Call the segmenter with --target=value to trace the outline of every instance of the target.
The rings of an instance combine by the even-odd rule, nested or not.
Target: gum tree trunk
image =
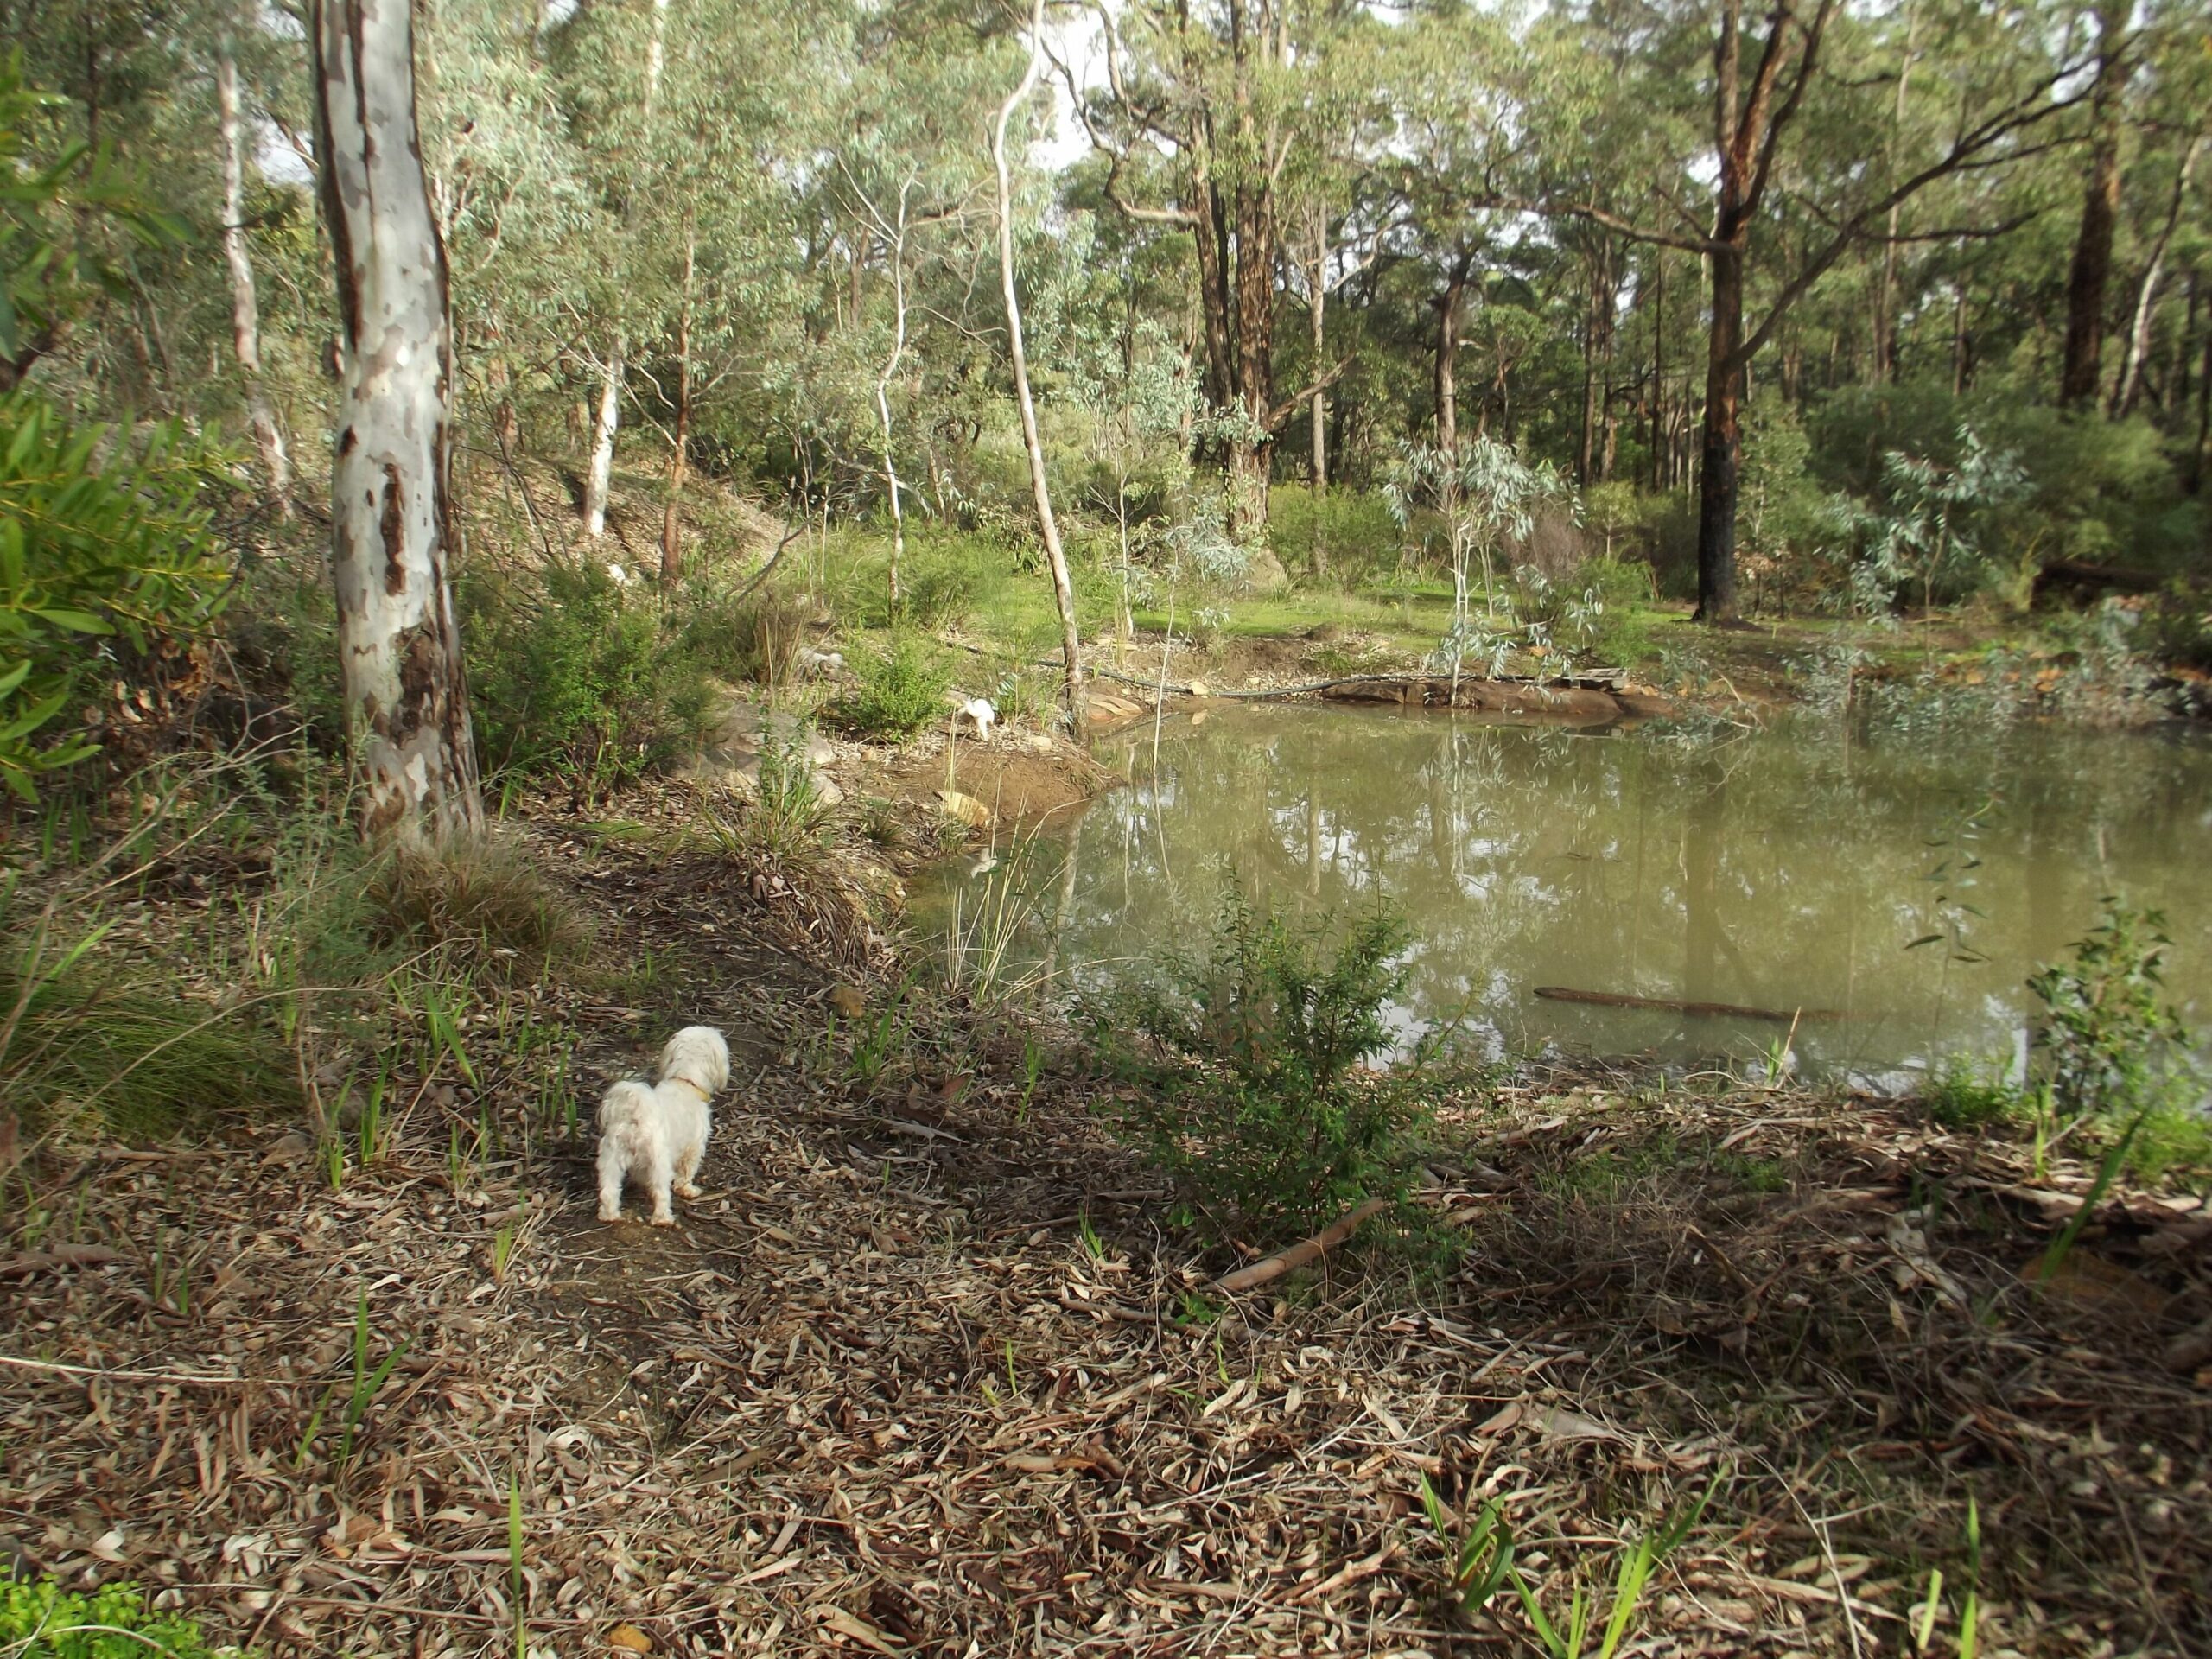
[[[2120,199],[2120,106],[2128,71],[2122,36],[2128,12],[2124,0],[2108,0],[2098,9],[2098,71],[2090,102],[2090,165],[2067,287],[2068,314],[2059,396],[2062,408],[2092,408],[2099,397],[2107,296]]]
[[[1698,620],[1717,625],[1735,619],[1735,550],[1740,444],[1740,409],[1744,368],[1738,356],[1743,328],[1742,253],[1717,240],[1710,257],[1712,302],[1700,484]]]
[[[232,282],[233,350],[246,378],[249,420],[281,515],[290,518],[290,471],[286,445],[265,394],[258,348],[257,296],[244,228],[244,158],[236,60],[229,38],[221,43],[215,73],[224,179],[223,248]]]
[[[365,836],[423,844],[480,831],[483,822],[461,650],[446,575],[452,536],[448,481],[451,340],[445,257],[424,175],[417,135],[410,0],[314,0],[308,21],[314,60],[319,188],[333,250],[342,340],[333,477],[334,569],[344,696],[361,781],[361,828]]]
[[[675,330],[676,374],[677,381],[671,453],[662,536],[661,577],[664,582],[673,582],[682,575],[680,507],[688,473],[688,445],[692,414],[691,363],[692,297],[696,269],[696,226],[687,217],[683,284]]]
[[[992,157],[996,176],[1000,274],[1011,360],[1034,501],[1062,631],[1065,696],[1075,736],[1080,741],[1087,732],[1087,721],[1078,632],[1069,570],[1052,507],[1043,450],[1030,387],[1014,272],[1012,188],[1007,155],[1007,126],[1014,111],[1033,92],[1042,70],[1044,0],[1033,0],[1030,29],[1031,52],[1021,81],[1000,109],[992,135]]]

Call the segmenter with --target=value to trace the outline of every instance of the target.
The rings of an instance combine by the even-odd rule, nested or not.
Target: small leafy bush
[[[1329,921],[1296,928],[1233,895],[1225,901],[1206,953],[1172,960],[1156,982],[1123,990],[1092,1011],[1100,1046],[1144,1084],[1125,1126],[1129,1135],[1207,1211],[1231,1211],[1252,1243],[1268,1243],[1308,1233],[1370,1196],[1403,1197],[1413,1158],[1411,1135],[1421,1109],[1418,1067],[1376,1076],[1360,1065],[1391,1042],[1384,1013],[1406,983],[1408,931],[1396,917],[1379,911],[1359,918],[1331,948]]]
[[[2186,1065],[2185,1032],[2177,1010],[2164,1001],[2164,957],[2171,944],[2163,914],[2155,909],[2136,909],[2107,897],[2101,924],[2075,944],[2070,960],[2044,966],[2029,978],[2029,987],[2047,1006],[2044,1023],[2036,1036],[2042,1071],[2056,1108],[2069,1117],[2113,1119],[2169,1104]]]
[[[1920,1106],[1930,1120],[1944,1128],[1970,1129],[2000,1122],[2014,1116],[2023,1105],[2020,1092],[2002,1077],[1961,1057],[1952,1056],[1931,1074],[1920,1092]]]
[[[536,583],[493,579],[474,584],[466,591],[464,630],[475,670],[474,696],[487,767],[565,777],[589,790],[607,787],[641,775],[674,758],[701,730],[712,695],[703,675],[676,642],[664,639],[653,600],[632,595],[600,567],[588,563],[546,565]]]
[[[854,665],[857,683],[836,703],[835,714],[850,731],[902,740],[944,716],[948,709],[944,697],[951,677],[943,653],[918,634],[900,632],[880,651],[861,654]]]
[[[162,641],[200,631],[212,622],[229,597],[231,571],[211,530],[202,490],[217,458],[175,423],[156,427],[140,442],[99,426],[74,427],[40,398],[20,392],[0,399],[0,783],[22,800],[35,801],[37,777],[86,759],[96,747],[79,733],[54,741],[41,736],[73,704],[88,680],[117,666],[118,649],[142,657]]]
[[[61,1589],[48,1580],[26,1583],[0,1582],[0,1650],[16,1659],[149,1659],[149,1656],[167,1656],[167,1659],[210,1659],[220,1650],[210,1646],[194,1622],[179,1616],[151,1611],[137,1587],[125,1584],[108,1585],[84,1596]]]

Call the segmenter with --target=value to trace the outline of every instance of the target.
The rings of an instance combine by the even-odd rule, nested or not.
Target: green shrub
[[[948,559],[934,559],[912,563],[902,585],[901,620],[930,633],[960,626],[976,612],[981,584],[976,573],[967,563]]]
[[[2116,1119],[2170,1105],[2183,1079],[2187,1061],[2184,1029],[2177,1012],[2164,1001],[2163,962],[2170,943],[2162,913],[2154,909],[2138,910],[2107,897],[2100,925],[2074,945],[2070,961],[2046,965],[2029,978],[2029,988],[2047,1005],[2044,1022],[2036,1035],[2040,1069],[2058,1110],[2072,1118]]]
[[[1991,1072],[1962,1056],[1949,1057],[1929,1076],[1919,1094],[1920,1106],[1930,1120],[1946,1128],[1967,1129],[1982,1128],[2012,1117],[2022,1107],[2021,1093],[1998,1073]]]
[[[801,596],[768,587],[740,599],[734,592],[687,588],[677,601],[676,633],[677,652],[690,664],[726,678],[779,686],[790,683],[797,676],[800,652],[806,647],[810,608]]]
[[[209,1645],[193,1620],[149,1610],[136,1586],[109,1584],[85,1595],[68,1592],[44,1580],[27,1583],[0,1582],[0,1651],[15,1659],[149,1659],[149,1656],[166,1656],[168,1659],[209,1659],[219,1651]]]
[[[857,683],[834,705],[836,716],[849,729],[861,734],[902,739],[944,717],[948,711],[944,694],[950,682],[950,669],[943,653],[918,634],[899,632],[880,651],[861,653],[853,666]]]
[[[1233,1211],[1242,1235],[1261,1244],[1306,1234],[1368,1197],[1403,1198],[1413,1160],[1411,1134],[1420,1112],[1419,1067],[1376,1075],[1360,1066],[1392,1040],[1384,1014],[1406,982],[1407,929],[1395,917],[1378,912],[1358,919],[1331,949],[1327,920],[1295,929],[1232,896],[1225,902],[1207,953],[1169,961],[1159,980],[1118,992],[1091,1010],[1098,1043],[1144,1085],[1123,1126],[1128,1135],[1208,1212]]]
[[[535,582],[479,580],[464,589],[465,631],[474,672],[474,697],[487,768],[564,776],[592,790],[637,777],[670,760],[700,734],[712,696],[703,674],[675,642],[664,640],[655,602],[650,595],[634,595],[596,565],[557,563],[545,566]]]
[[[1268,544],[1286,570],[1303,578],[1317,577],[1353,585],[1372,575],[1381,563],[1395,563],[1401,532],[1388,502],[1380,493],[1332,486],[1318,499],[1310,488],[1286,484],[1271,491],[1268,533]]]
[[[156,427],[140,442],[99,426],[73,427],[40,398],[19,392],[0,400],[0,783],[23,800],[35,800],[37,777],[88,757],[95,747],[79,734],[40,746],[41,736],[73,704],[90,679],[116,671],[118,646],[140,657],[166,639],[198,631],[211,623],[229,597],[231,570],[211,530],[202,492],[218,457],[173,423]]]

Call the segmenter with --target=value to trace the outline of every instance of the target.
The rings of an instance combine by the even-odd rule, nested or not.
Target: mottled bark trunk
[[[2062,407],[2081,409],[2094,404],[2101,385],[2101,365],[2111,263],[2120,199],[2120,104],[2128,67],[2122,35],[2128,14],[2126,0],[2109,0],[2098,10],[2098,72],[2090,102],[2090,164],[2067,286],[2067,324],[2062,359],[2059,398]]]
[[[450,352],[446,264],[421,160],[413,81],[411,14],[408,0],[314,0],[310,13],[321,196],[333,250],[343,340],[333,478],[334,567],[344,693],[361,782],[361,824],[365,836],[422,844],[481,830],[482,816],[461,650],[446,575],[452,537],[448,483]]]
[[[1885,235],[1879,261],[1870,321],[1870,378],[1874,385],[1885,384],[1894,378],[1897,350],[1894,316],[1897,264],[1902,203],[1891,206],[1885,219]],[[1895,177],[1897,146],[1902,136],[1906,116],[1909,85],[1914,66],[1918,14],[1916,6],[1907,6],[1904,51],[1894,95],[1892,118],[1885,147],[1890,176]]]
[[[1665,251],[1654,250],[1652,380],[1649,438],[1652,488],[1662,491],[1671,483],[1667,461],[1666,390],[1664,350],[1665,305]]]
[[[1743,374],[1738,355],[1743,329],[1742,251],[1721,243],[1710,254],[1712,304],[1700,483],[1698,620],[1718,624],[1735,620],[1735,549],[1740,443],[1739,419]]]
[[[258,347],[257,294],[244,226],[245,208],[244,147],[236,60],[228,38],[220,46],[216,72],[219,135],[224,176],[223,247],[232,286],[233,350],[245,378],[249,419],[276,503],[283,517],[291,517],[289,462],[284,440],[265,393]]]
[[[1087,732],[1087,713],[1082,673],[1081,650],[1071,579],[1052,507],[1041,442],[1031,391],[1014,272],[1012,188],[1007,154],[1007,127],[1014,111],[1032,93],[1042,72],[1044,0],[1033,0],[1030,27],[1030,54],[1021,81],[1000,109],[992,135],[992,158],[996,177],[1000,275],[1011,361],[1032,487],[1062,633],[1064,693],[1074,734],[1080,740]]]

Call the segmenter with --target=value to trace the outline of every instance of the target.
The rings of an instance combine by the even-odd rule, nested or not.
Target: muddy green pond
[[[2164,910],[2171,935],[2168,989],[2196,1033],[2212,1022],[2212,743],[2198,732],[2112,733],[2049,726],[1867,736],[1806,715],[1717,742],[1648,729],[1590,732],[1481,722],[1448,714],[1314,706],[1227,706],[1166,720],[1156,743],[1149,722],[1097,747],[1131,785],[928,871],[915,884],[914,920],[942,952],[956,909],[969,928],[1014,889],[1013,960],[1080,993],[1154,968],[1170,952],[1200,946],[1230,881],[1262,906],[1294,913],[1344,912],[1382,897],[1411,925],[1410,976],[1394,1019],[1406,1038],[1455,1021],[1455,1040],[1487,1058],[1560,1053],[1753,1066],[1795,1024],[1794,1059],[1804,1071],[1894,1088],[1948,1052],[2018,1064],[2037,1005],[2025,978],[2095,924],[2106,894]]]

